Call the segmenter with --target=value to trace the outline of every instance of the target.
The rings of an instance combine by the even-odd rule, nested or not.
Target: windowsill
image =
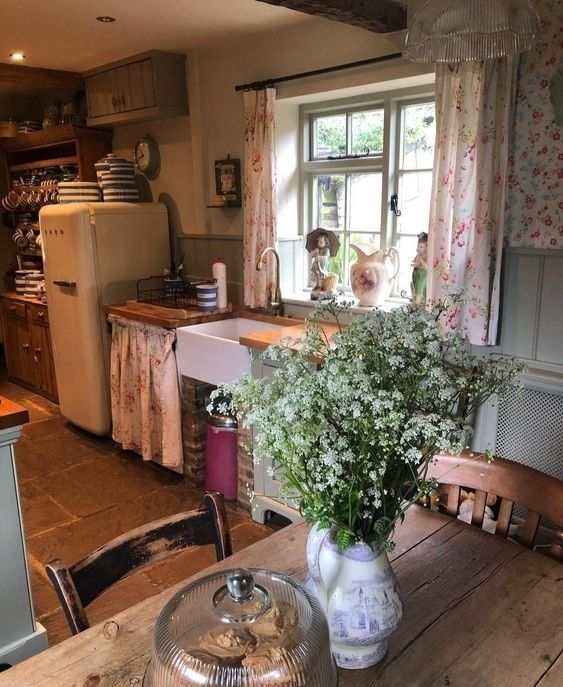
[[[352,294],[343,294],[338,297],[338,301],[347,302],[353,301],[351,312],[355,314],[364,314],[379,309],[386,311],[390,311],[408,303],[408,299],[403,299],[399,297],[386,299],[381,306],[360,306]],[[324,301],[311,300],[310,295],[311,291],[301,291],[282,296],[282,303],[302,306],[310,306],[312,310],[318,307]]]

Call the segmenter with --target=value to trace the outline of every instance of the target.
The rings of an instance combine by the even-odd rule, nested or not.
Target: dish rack
[[[161,276],[154,276],[142,279],[137,282],[137,302],[167,308],[182,309],[192,307],[197,307],[197,297],[196,286],[199,284],[209,283],[209,280],[189,281],[183,279],[177,280],[171,279]]]

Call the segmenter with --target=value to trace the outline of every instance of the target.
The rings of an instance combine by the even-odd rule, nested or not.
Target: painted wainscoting
[[[229,303],[241,303],[243,290],[243,245],[242,236],[221,234],[212,235],[188,234],[178,236],[181,250],[184,255],[184,272],[187,278],[197,280],[212,278],[212,264],[217,258],[221,258],[225,263],[227,268],[227,282]]]
[[[517,357],[536,364],[550,366],[562,366],[558,373],[563,374],[563,250],[509,248],[505,250],[500,342],[494,351],[501,354]]]
[[[211,234],[186,234],[178,237],[182,251],[185,255],[184,262],[184,270],[187,277],[191,279],[207,279],[211,278],[213,262],[219,257],[226,263],[229,301],[236,304],[243,303],[243,239],[241,235]],[[291,293],[302,288],[304,263],[303,254],[303,242],[302,237],[280,237],[278,243],[281,266],[281,285],[282,293]]]
[[[472,448],[477,451],[489,449],[502,456],[563,479],[563,250],[510,248],[505,251],[504,265],[500,344],[492,349],[480,349],[491,353],[516,357],[526,362],[527,370],[520,376],[521,388],[515,390],[504,400],[491,399],[477,414]]]

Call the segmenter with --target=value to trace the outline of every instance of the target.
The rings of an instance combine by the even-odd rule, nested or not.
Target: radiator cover
[[[521,463],[559,479],[563,481],[563,375],[544,371],[532,371],[521,375],[522,388],[512,391],[504,401],[492,399],[481,408],[477,416],[474,439],[472,446],[474,451],[483,451],[489,447],[498,456]],[[517,504],[513,513],[518,517],[525,517],[526,510]],[[542,525],[549,527],[554,524],[542,519]]]
[[[563,480],[563,396],[534,389],[525,388],[518,392],[512,392],[508,398],[499,404],[496,440],[496,454],[519,462]]]

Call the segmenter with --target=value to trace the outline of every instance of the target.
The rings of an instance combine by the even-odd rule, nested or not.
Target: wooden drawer
[[[26,304],[21,302],[5,300],[2,300],[2,312],[7,315],[19,318],[25,320],[26,318]]]
[[[49,325],[49,318],[47,306],[31,305],[26,306],[29,308],[32,322],[36,324],[40,324]]]

